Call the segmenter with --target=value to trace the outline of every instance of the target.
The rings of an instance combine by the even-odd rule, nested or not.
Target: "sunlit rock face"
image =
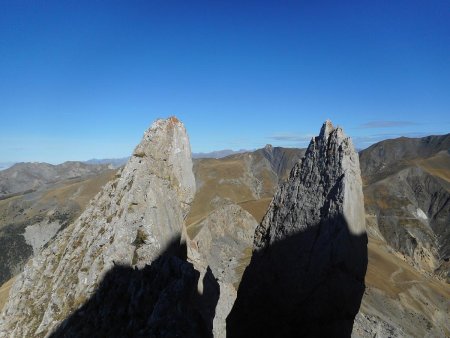
[[[340,128],[335,128],[328,120],[323,126],[318,136],[312,139],[304,158],[294,166],[287,182],[281,185],[276,193],[262,222],[256,229],[252,259],[244,274],[233,309],[227,320],[227,337],[241,337],[256,336],[260,337],[339,336],[350,336],[354,318],[358,311],[364,290],[364,278],[367,266],[367,238],[365,230],[364,202],[358,156],[351,141]]]
[[[0,337],[41,337],[49,334],[98,291],[105,275],[109,276],[109,284],[114,280],[112,270],[119,266],[128,268],[142,269],[170,250],[170,244],[180,238],[184,220],[195,193],[195,181],[192,169],[191,151],[188,136],[182,123],[173,117],[165,120],[157,120],[145,133],[141,143],[137,146],[125,167],[97,195],[79,218],[58,235],[55,241],[29,262],[11,290],[9,300],[3,311],[0,323]],[[196,274],[194,270],[188,273],[189,267],[185,267],[186,262],[169,261],[172,263],[159,263],[169,271],[179,271],[172,277],[180,283],[189,279],[190,284],[196,285]],[[153,270],[155,275],[159,275],[159,271]],[[139,278],[131,274],[133,280]]]

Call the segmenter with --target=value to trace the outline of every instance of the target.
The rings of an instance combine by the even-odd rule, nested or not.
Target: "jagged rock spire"
[[[141,143],[137,146],[125,167],[102,190],[91,202],[80,218],[59,234],[52,244],[29,262],[11,290],[9,300],[3,311],[0,323],[0,336],[19,337],[31,336],[36,337],[46,336],[94,293],[105,275],[117,265],[140,268],[152,263],[174,241],[179,241],[184,223],[184,218],[194,197],[195,186],[189,141],[184,125],[174,117],[157,120],[145,133]]]
[[[319,134],[319,138],[326,139],[327,139],[331,132],[335,130],[335,129],[331,121],[330,120],[326,120],[322,126]]]
[[[262,222],[256,229],[252,261],[245,271],[234,308],[227,320],[228,337],[256,336],[260,337],[329,336],[350,336],[353,320],[358,311],[364,288],[364,278],[367,265],[367,237],[365,233],[365,224],[362,188],[358,157],[350,140],[339,127],[335,128],[330,121],[325,121],[318,136],[312,139],[304,158],[295,165],[287,182],[279,187]]]

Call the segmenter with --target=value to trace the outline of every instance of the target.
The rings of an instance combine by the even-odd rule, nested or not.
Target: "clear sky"
[[[327,118],[342,126],[360,149],[380,139],[401,136],[420,136],[450,132],[450,1],[401,1],[169,1],[116,1],[45,1],[1,0],[0,8],[0,162],[39,161],[58,163],[64,161],[128,156],[147,127],[158,117],[178,116],[186,124],[194,153],[223,149],[254,149],[269,143],[282,146],[306,146],[311,136],[317,134],[323,121]]]

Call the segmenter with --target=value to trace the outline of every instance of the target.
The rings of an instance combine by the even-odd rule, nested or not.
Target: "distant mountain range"
[[[110,165],[114,168],[117,168],[125,164],[129,159],[129,157],[122,157],[124,158],[108,159],[91,159],[87,161],[86,161],[83,163],[90,164],[103,164]]]
[[[214,158],[219,159],[230,155],[242,153],[249,152],[249,150],[243,149],[237,150],[226,149],[220,150],[210,152],[206,152],[192,153],[192,158],[196,159],[203,158]],[[111,165],[115,168],[125,165],[129,158],[130,157],[122,157],[124,158],[110,159],[91,159],[83,163],[90,164],[106,164]]]
[[[251,151],[243,149],[238,150],[225,149],[211,152],[206,152],[192,153],[192,157],[197,159],[198,158],[216,158],[216,159],[225,157],[230,155],[242,153]],[[95,158],[85,161],[81,161],[81,163],[95,165],[110,165],[111,168],[118,168],[126,164],[130,157],[123,157],[121,158],[115,158],[99,159]],[[0,171],[10,168],[18,162],[0,162]],[[26,163],[31,163],[30,161]]]
[[[228,149],[224,149],[226,150],[221,150],[210,152],[205,153],[201,152],[197,153],[192,153],[192,157],[195,159],[196,158],[216,158],[216,159],[225,157],[230,155],[242,153],[247,152],[249,152],[249,150],[242,149],[234,151],[235,150]]]
[[[91,165],[81,162],[70,161],[57,165],[36,162],[28,163],[17,163],[7,169],[0,172],[0,198],[9,197],[16,194],[34,191],[45,186],[71,179],[83,178],[94,175],[98,175],[107,169],[113,169],[108,165],[101,164]]]

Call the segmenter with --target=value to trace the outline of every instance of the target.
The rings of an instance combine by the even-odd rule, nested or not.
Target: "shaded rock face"
[[[168,247],[162,255],[149,265],[140,270],[127,266],[116,266],[108,271],[95,293],[85,304],[64,321],[50,337],[186,337],[210,337],[215,305],[217,304],[217,295],[206,292],[200,295],[197,291],[197,286],[199,274],[192,265],[184,260],[182,255],[186,248],[179,245],[180,238],[176,238]],[[207,273],[203,278],[209,282],[210,277]]]
[[[367,245],[362,188],[358,158],[350,139],[345,136],[341,128],[334,128],[328,120],[323,126],[319,136],[312,140],[302,161],[294,166],[287,182],[280,186],[271,203],[268,211],[255,233],[253,257],[244,274],[233,309],[227,319],[227,337],[257,337],[285,337],[350,336],[354,319],[358,311],[364,290],[364,278],[367,266]]]
[[[142,269],[162,255],[172,254],[167,250],[168,244],[180,237],[184,221],[195,192],[195,186],[189,141],[183,125],[175,118],[156,121],[144,135],[142,142],[137,146],[124,169],[117,174],[90,203],[79,219],[62,231],[52,243],[27,264],[23,272],[17,279],[11,290],[9,300],[3,311],[0,323],[0,336],[33,336],[37,337],[46,336],[75,310],[95,294],[104,277],[117,265]],[[184,283],[188,289],[192,279],[191,272],[183,272],[173,278],[189,282]],[[183,271],[188,269],[181,267],[189,263],[183,262],[180,266]]]
[[[235,301],[239,284],[242,276],[242,272],[248,264],[255,230],[257,225],[256,220],[247,212],[237,205],[223,200],[222,205],[201,222],[201,229],[194,239],[188,242],[188,259],[201,274],[199,289],[203,295],[205,289],[215,291],[218,299],[213,322],[213,334],[215,338],[226,337],[226,319]],[[209,273],[213,280],[203,277]]]

